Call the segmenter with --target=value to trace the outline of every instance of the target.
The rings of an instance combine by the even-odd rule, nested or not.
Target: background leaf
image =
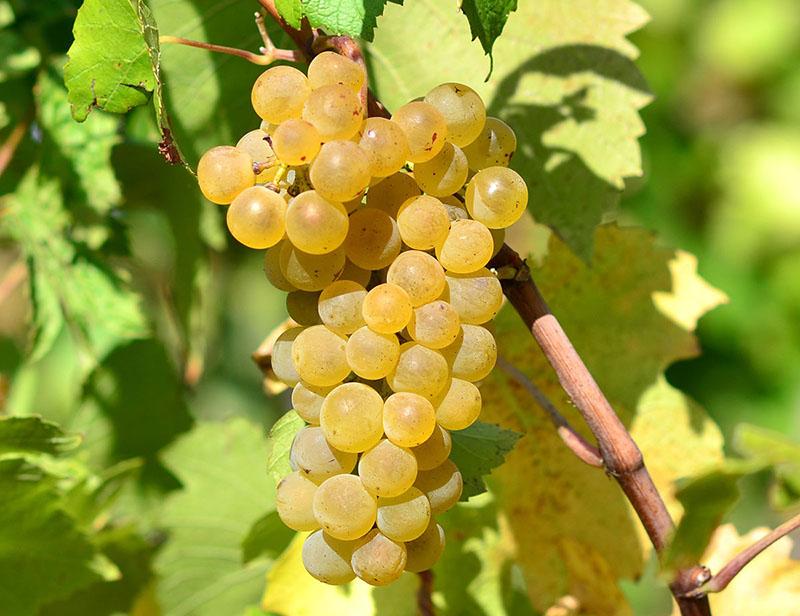
[[[81,438],[77,435],[68,435],[56,424],[46,421],[39,417],[5,417],[0,419],[0,456],[9,454],[30,453],[40,453],[56,455],[69,451],[79,445]]]

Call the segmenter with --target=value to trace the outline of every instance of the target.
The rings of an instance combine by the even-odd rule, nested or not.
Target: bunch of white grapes
[[[289,528],[310,532],[303,547],[303,561],[310,575],[329,584],[345,584],[356,576],[373,585],[388,585],[406,571],[418,572],[431,568],[443,552],[445,536],[434,516],[451,508],[461,497],[463,477],[450,459],[451,431],[465,429],[478,419],[482,403],[477,384],[491,373],[498,352],[488,326],[503,303],[500,281],[486,265],[503,244],[504,229],[521,218],[529,198],[524,180],[507,166],[516,146],[515,134],[503,121],[487,116],[483,100],[467,86],[450,82],[436,87],[423,98],[400,107],[390,119],[365,116],[359,96],[366,75],[356,62],[327,51],[311,61],[307,75],[287,65],[270,68],[258,78],[252,91],[252,105],[263,121],[260,128],[246,134],[235,147],[215,147],[199,162],[198,179],[202,191],[213,203],[228,204],[227,223],[231,234],[245,246],[265,250],[265,274],[275,287],[287,292],[286,309],[296,325],[282,333],[272,348],[272,370],[292,391],[293,410],[309,424],[298,432],[290,450],[291,473],[277,486],[277,511]]]

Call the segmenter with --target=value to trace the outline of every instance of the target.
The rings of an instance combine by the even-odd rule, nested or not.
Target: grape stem
[[[417,593],[417,612],[419,616],[435,616],[435,611],[432,598],[433,589],[434,575],[431,570],[426,570],[418,573],[419,581],[419,587]]]
[[[304,58],[303,54],[296,50],[279,49],[272,46],[271,48],[261,47],[261,53],[254,53],[249,51],[231,47],[213,44],[201,41],[197,41],[175,36],[167,35],[163,35],[159,37],[159,44],[177,44],[204,49],[209,51],[231,55],[240,57],[254,64],[261,65],[268,65],[277,60],[285,60],[293,62],[302,62]]]

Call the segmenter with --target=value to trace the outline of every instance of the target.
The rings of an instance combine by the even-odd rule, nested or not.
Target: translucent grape
[[[432,399],[443,390],[448,381],[449,373],[447,362],[442,354],[438,351],[427,348],[415,342],[408,342],[401,345],[400,354],[397,365],[387,378],[387,383],[394,392],[411,392]]]
[[[448,431],[437,425],[430,437],[423,443],[411,449],[417,460],[418,470],[430,470],[440,465],[449,457],[452,447],[452,440]]]
[[[322,323],[317,307],[318,306],[319,292],[293,291],[287,294],[286,301],[286,307],[288,315],[298,324],[304,326],[308,326],[317,325]]]
[[[450,222],[447,211],[442,203],[434,197],[426,195],[422,195],[408,199],[400,208],[397,215],[397,222],[401,237],[407,246],[419,250],[429,250],[444,240],[449,230]]]
[[[342,474],[326,479],[317,489],[313,502],[313,510],[317,521],[325,532],[335,538],[343,540],[352,540],[364,536],[372,527],[376,519],[377,509],[376,498],[367,491],[357,476],[353,475]]]
[[[460,321],[458,313],[448,302],[440,300],[434,301],[415,308],[407,327],[412,339],[429,348],[436,349],[444,348],[454,341],[460,332]]]
[[[447,142],[440,151],[432,158],[425,162],[414,164],[414,178],[421,189],[426,193],[433,196],[442,197],[450,195],[458,191],[466,182],[468,174],[468,165],[466,157],[459,147]]]
[[[410,487],[405,493],[394,497],[378,496],[377,525],[378,529],[386,536],[396,541],[404,542],[411,541],[419,537],[426,530],[431,518],[430,504],[426,496],[418,488]]]
[[[218,204],[230,204],[238,194],[247,188],[255,184],[255,175],[253,171],[253,162],[251,158],[246,152],[231,146],[217,146],[205,152],[198,163],[197,172],[198,183],[202,193],[208,200]]]
[[[493,117],[488,117],[484,126],[477,138],[463,148],[470,168],[477,171],[492,166],[500,166],[507,167],[516,149],[517,141],[513,130],[503,121]]]
[[[406,326],[411,318],[412,308],[410,298],[403,288],[390,283],[384,283],[370,290],[363,302],[362,313],[366,324],[373,330],[380,333],[389,334],[398,332]]]
[[[489,262],[493,249],[493,240],[488,228],[478,221],[472,220],[460,220],[451,223],[450,231],[444,241],[436,247],[436,256],[444,268],[450,271],[458,273],[468,273],[476,271],[482,268]]]
[[[320,424],[329,442],[339,450],[356,453],[363,452],[377,444],[383,435],[382,417],[383,411],[383,400],[373,387],[360,383],[352,382],[340,385],[329,393],[322,405],[320,413]]]
[[[298,382],[293,389],[291,399],[293,408],[300,417],[309,424],[315,425],[319,425],[321,407],[327,395],[334,387],[318,387],[302,382]]]
[[[287,165],[294,166],[307,164],[312,161],[319,151],[322,143],[319,133],[313,125],[301,119],[290,119],[281,123],[274,132],[272,139],[272,143],[275,154],[281,162]]]
[[[315,89],[330,85],[344,85],[354,92],[358,93],[365,80],[365,72],[361,65],[351,59],[334,52],[326,51],[314,57],[308,67],[308,79],[311,85]]]
[[[305,569],[316,579],[327,584],[337,585],[344,584],[354,579],[355,575],[350,564],[355,543],[351,541],[344,541],[336,539],[320,530],[318,530],[307,537],[302,547],[302,558]]]
[[[229,207],[226,216],[226,220],[229,231],[237,241],[250,248],[261,249],[272,247],[282,239],[286,229],[286,217],[287,207],[284,198],[275,192],[262,186],[251,186],[238,194]]]
[[[362,454],[358,464],[358,473],[364,485],[369,491],[377,496],[397,496],[406,492],[414,483],[417,473],[417,462],[415,456],[409,449],[398,446],[386,439],[382,439],[379,443]]]
[[[393,443],[401,447],[415,447],[425,442],[432,434],[436,426],[436,417],[434,408],[429,400],[418,394],[407,392],[398,392],[388,397],[384,403],[383,420],[384,431],[388,439]]]
[[[305,75],[297,69],[287,66],[276,66],[268,69],[260,75],[254,84],[251,95],[252,106],[258,115],[263,119],[273,124],[278,124],[286,119],[299,117],[310,94],[311,88]]]
[[[502,248],[504,244],[505,240],[506,232],[504,228],[499,229],[490,229],[490,234],[491,232],[493,242],[492,257],[496,256]]]
[[[292,464],[298,472],[317,484],[336,475],[350,473],[355,467],[357,455],[338,450],[328,443],[321,427],[308,426],[301,429],[296,435],[291,447],[290,458]]]
[[[298,471],[295,471],[283,478],[278,484],[276,490],[276,510],[282,522],[288,527],[297,531],[310,531],[319,528],[313,512],[313,500],[317,485]]]
[[[460,333],[455,342],[441,351],[451,368],[453,377],[459,378],[473,382],[481,380],[488,376],[495,364],[497,356],[497,347],[493,336],[486,328],[476,325],[462,324]]]
[[[290,241],[284,241],[281,247],[280,254],[280,269],[286,281],[294,287],[306,291],[320,291],[339,277],[344,267],[345,261],[345,252],[343,248],[339,248],[329,253],[321,255],[314,255],[303,252],[292,245]]]
[[[254,163],[265,163],[271,166],[261,171],[255,178],[256,183],[263,184],[273,180],[277,169],[277,161],[273,150],[268,141],[268,134],[261,129],[257,129],[244,134],[237,143],[236,148],[245,152],[249,155]]]
[[[434,88],[426,95],[424,100],[439,110],[445,118],[447,127],[447,139],[456,145],[461,147],[470,143],[476,139],[484,126],[486,118],[486,108],[480,96],[473,90],[466,85],[455,83],[445,83]]]
[[[348,235],[345,241],[346,256],[357,266],[369,270],[378,270],[389,266],[401,252],[402,242],[396,221],[383,211],[370,207],[355,211],[350,217],[350,225]]]
[[[445,512],[458,502],[463,488],[463,482],[461,474],[451,460],[446,460],[443,464],[429,471],[419,471],[415,486],[427,496],[431,506],[431,514],[439,514]]]
[[[490,167],[478,172],[470,181],[467,187],[465,198],[466,206],[472,218],[491,228],[505,228],[517,221],[524,214],[528,201],[528,191],[524,180],[514,170],[504,167]]]
[[[398,286],[404,289],[408,295],[414,307],[430,302],[440,296],[445,288],[446,282],[444,270],[437,260],[430,255],[419,251],[410,250],[399,255],[389,268],[387,274],[387,282]]]
[[[292,349],[292,358],[297,372],[304,381],[317,386],[330,386],[339,383],[351,373],[346,361],[345,350],[346,338],[322,325],[317,325],[307,328],[295,338]]]
[[[311,165],[310,172],[310,179],[317,192],[329,200],[342,202],[352,200],[370,183],[370,167],[369,160],[366,154],[357,144],[350,141],[330,141],[323,145],[319,153]]]
[[[443,148],[447,134],[447,127],[445,117],[433,106],[424,102],[416,101],[407,104],[399,108],[392,117],[392,121],[396,122],[405,133],[409,147],[408,161],[415,163],[420,163],[431,159]]]
[[[442,555],[445,547],[445,533],[443,528],[431,518],[430,524],[420,537],[412,541],[406,543],[407,556],[406,567],[406,571],[418,573],[432,568]]]
[[[422,193],[412,175],[404,172],[398,172],[391,175],[370,187],[367,193],[366,203],[368,207],[381,209],[395,219],[402,204],[412,197],[418,196]]]
[[[356,575],[362,580],[373,586],[384,586],[397,580],[402,574],[406,565],[406,549],[404,544],[388,538],[377,530],[373,529],[364,537],[358,541],[351,560],[351,565]]]
[[[496,275],[486,268],[482,268],[474,272],[466,274],[446,273],[447,287],[444,296],[457,312],[462,322],[470,324],[483,324],[493,319],[502,305],[503,299],[502,287]]]
[[[345,85],[333,85],[323,86],[311,92],[302,111],[302,118],[314,126],[318,131],[323,142],[338,140],[347,140],[353,137],[357,133],[362,121],[362,109],[358,95]]]
[[[400,344],[395,334],[383,334],[372,330],[365,325],[351,334],[346,345],[346,355],[348,363],[354,373],[363,378],[373,380],[385,378],[396,365],[399,355]]]
[[[330,329],[341,334],[351,334],[366,323],[362,315],[362,306],[367,293],[366,289],[360,284],[345,280],[338,280],[327,286],[319,296],[318,312],[324,324]]]
[[[294,327],[286,330],[278,337],[273,345],[271,356],[271,368],[277,378],[284,383],[290,386],[294,386],[301,379],[295,368],[292,358],[292,349],[294,341],[304,328],[300,327]]]
[[[282,291],[289,292],[296,290],[296,287],[288,281],[281,270],[280,261],[280,256],[285,244],[291,244],[285,240],[283,240],[265,252],[264,267],[265,274],[269,282],[276,288]]]
[[[357,283],[366,288],[369,284],[371,279],[372,271],[361,268],[348,259],[343,270],[338,279],[341,280],[349,280]]]
[[[361,128],[361,134],[359,145],[369,158],[372,176],[379,177],[390,176],[401,169],[404,165],[409,155],[409,148],[405,134],[397,124],[384,118],[374,117],[366,119]]]
[[[471,382],[457,378],[452,378],[448,389],[444,397],[438,401],[436,408],[436,419],[440,426],[448,430],[461,430],[467,428],[475,422],[480,414],[482,401],[479,389]]]
[[[301,193],[292,199],[286,211],[286,233],[289,239],[296,248],[309,254],[319,255],[328,253],[342,245],[347,235],[349,227],[349,218],[346,211],[341,203],[330,201],[322,196],[317,191],[312,190]]]

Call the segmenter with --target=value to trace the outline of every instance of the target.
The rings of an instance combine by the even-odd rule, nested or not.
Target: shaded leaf
[[[39,51],[34,47],[29,45],[17,34],[11,30],[2,30],[0,34],[0,83],[29,72],[36,68],[39,64],[41,59]]]
[[[53,455],[59,455],[76,447],[80,444],[81,440],[80,436],[75,434],[67,434],[56,424],[33,416],[31,417],[8,417],[0,418],[0,455],[27,453],[41,453]]]
[[[272,427],[269,434],[269,439],[267,463],[267,469],[275,484],[275,485],[292,470],[289,464],[289,454],[293,440],[298,431],[306,424],[293,410],[283,415]]]
[[[464,487],[461,499],[466,500],[471,497],[486,491],[484,476],[490,474],[493,469],[501,465],[522,434],[495,425],[482,422],[477,422],[463,430],[452,432],[452,452],[450,457],[457,466],[463,477]]]
[[[775,474],[775,483],[770,493],[772,505],[779,509],[790,509],[800,503],[800,444],[780,433],[757,426],[746,424],[739,424],[736,428],[733,443],[735,450],[751,460],[772,466]]]
[[[276,511],[270,511],[254,523],[242,543],[242,560],[245,564],[258,557],[264,555],[274,559],[278,557],[287,547],[296,533],[284,525]]]

